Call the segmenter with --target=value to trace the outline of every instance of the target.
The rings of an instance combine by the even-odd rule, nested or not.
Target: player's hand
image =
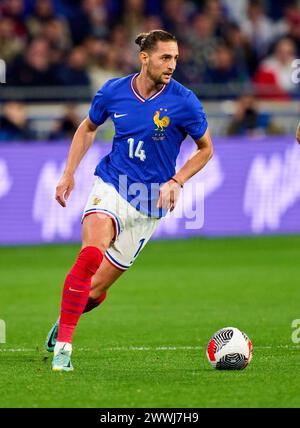
[[[69,198],[70,194],[74,187],[74,179],[73,175],[68,175],[64,174],[58,183],[56,190],[55,198],[59,204],[63,207],[66,207],[66,202]]]
[[[164,184],[160,189],[160,193],[157,205],[157,208],[162,208],[171,212],[173,211],[175,207],[180,194],[181,187],[180,184],[172,180],[170,180]]]

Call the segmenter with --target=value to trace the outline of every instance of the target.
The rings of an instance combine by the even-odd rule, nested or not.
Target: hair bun
[[[136,37],[135,42],[138,46],[142,47],[143,44],[145,40],[149,34],[150,33],[141,33]]]

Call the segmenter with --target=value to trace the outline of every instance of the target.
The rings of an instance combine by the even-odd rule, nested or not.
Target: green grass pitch
[[[1,279],[0,286],[0,318],[6,322],[6,343],[0,344],[0,407],[253,407],[300,407],[299,373],[300,369],[300,347],[292,342],[292,320],[299,318],[300,236],[280,237],[216,239],[194,239],[183,241],[156,241],[149,243],[132,268],[111,288],[103,305],[82,317],[75,335],[72,360],[75,370],[71,373],[51,373],[52,356],[44,350],[45,336],[58,314],[63,280],[79,249],[78,245],[0,248]],[[220,327],[235,326],[246,332],[253,341],[253,360],[244,371],[222,372],[211,370],[205,355],[205,347],[211,335]]]

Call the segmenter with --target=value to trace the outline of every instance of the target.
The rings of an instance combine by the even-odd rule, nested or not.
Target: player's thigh
[[[107,248],[110,246],[115,234],[114,227],[112,219],[104,214],[100,213],[93,213],[83,218],[82,231],[82,248],[89,246],[95,246],[99,248],[102,252],[104,254]]]
[[[92,279],[91,291],[90,292],[90,297],[97,298],[101,295],[103,291],[108,289],[124,272],[120,270],[115,267],[104,258],[101,265]]]
[[[152,219],[145,216],[146,215],[139,214],[135,222],[129,227],[124,229],[120,234],[118,238],[107,250],[106,257],[110,263],[118,269],[126,271],[131,267],[148,242],[158,225],[160,220],[155,218]]]

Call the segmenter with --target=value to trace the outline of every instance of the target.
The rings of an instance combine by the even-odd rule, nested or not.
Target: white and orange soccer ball
[[[206,352],[208,360],[213,368],[221,370],[240,370],[245,368],[251,360],[252,356],[252,345],[251,341],[245,333],[234,327],[226,327],[216,332],[209,341]]]

